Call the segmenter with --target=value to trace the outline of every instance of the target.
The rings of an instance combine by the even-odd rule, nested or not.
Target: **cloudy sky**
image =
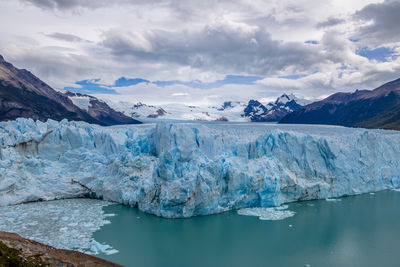
[[[371,0],[328,0],[324,1],[304,0],[202,0],[194,1],[166,0],[0,0],[0,54],[19,68],[26,68],[56,89],[65,89],[120,100],[153,104],[174,103],[199,104],[217,104],[227,100],[239,100],[258,99],[267,101],[285,92],[310,99],[320,98],[338,91],[351,91],[357,89],[371,89],[383,83],[400,77],[400,0],[375,1]]]

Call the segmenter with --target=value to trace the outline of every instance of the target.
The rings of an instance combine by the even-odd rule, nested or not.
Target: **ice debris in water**
[[[0,221],[0,231],[14,232],[25,238],[31,239],[54,247],[60,249],[69,249],[76,250],[90,254],[97,254],[101,252],[108,254],[119,252],[108,245],[97,242],[92,236],[95,231],[99,230],[101,226],[111,223],[104,218],[111,216],[103,213],[103,207],[109,205],[110,202],[88,199],[69,199],[65,200],[58,200],[46,202],[36,202],[17,205],[0,207],[1,220]]]
[[[236,212],[240,215],[251,216],[255,216],[259,217],[260,220],[282,220],[291,217],[295,215],[294,211],[287,210],[288,206],[287,205],[283,205],[283,206],[276,207],[272,207],[264,208],[266,207],[247,208],[241,209]]]
[[[326,198],[325,200],[329,202],[338,202],[342,200],[338,198],[337,198]]]

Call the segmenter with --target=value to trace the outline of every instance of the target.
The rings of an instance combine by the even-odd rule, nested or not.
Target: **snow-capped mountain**
[[[105,100],[109,106],[116,110],[121,112],[127,116],[134,118],[154,118],[170,120],[201,121],[223,121],[240,122],[251,121],[255,122],[262,121],[274,122],[279,120],[289,113],[310,102],[304,99],[299,99],[292,94],[290,95],[283,94],[274,102],[269,103],[265,105],[256,100],[250,100],[247,104],[239,101],[226,101],[218,106],[199,106],[187,105],[175,103],[167,104],[160,106],[148,105],[140,102],[135,104],[128,102],[114,102],[110,100]]]
[[[278,97],[276,101],[272,103],[265,105],[256,100],[249,100],[248,104],[244,110],[243,116],[247,118],[253,122],[276,122],[278,121],[288,114],[312,102],[307,100],[298,98],[292,94],[288,95],[284,93],[282,96]]]
[[[127,102],[115,102],[106,100],[107,104],[116,110],[121,112],[126,115],[135,118],[155,118],[171,120],[210,121],[246,121],[246,119],[241,116],[246,105],[244,102],[232,101],[225,102],[220,106],[196,106],[173,103],[160,106],[149,105],[141,103],[134,104]]]
[[[140,102],[136,104],[133,104],[129,102],[125,102],[123,101],[119,102],[115,102],[107,100],[106,99],[107,104],[117,111],[121,112],[127,116],[129,116],[133,118],[158,118],[158,117],[166,115],[167,113],[163,108],[151,105],[147,105]]]
[[[163,106],[168,113],[165,118],[169,119],[184,120],[211,121],[247,121],[241,115],[246,104],[241,102],[235,101],[228,101],[230,102],[225,102],[220,106],[191,106],[179,104],[170,104]]]

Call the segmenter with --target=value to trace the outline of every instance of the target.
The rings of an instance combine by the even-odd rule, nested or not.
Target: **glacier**
[[[145,212],[164,217],[177,218],[211,214],[237,209],[253,207],[272,207],[299,200],[328,199],[400,187],[400,132],[394,131],[308,125],[309,126],[251,123],[166,123],[103,127],[82,122],[54,121],[41,122],[28,119],[19,119],[0,123],[0,206],[4,206],[35,201],[82,197],[98,198],[136,207]]]

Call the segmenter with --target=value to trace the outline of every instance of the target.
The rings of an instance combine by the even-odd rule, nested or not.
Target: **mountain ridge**
[[[82,121],[106,126],[118,124],[134,124],[140,122],[124,115],[121,113],[111,109],[108,105],[97,102],[93,99],[94,107],[90,110],[84,110],[75,105],[68,96],[68,93],[64,94],[55,90],[30,72],[24,69],[18,69],[8,62],[0,54],[0,120],[14,120],[20,117],[31,118],[37,120],[45,121],[51,119],[59,121],[63,119]]]
[[[396,79],[380,86],[373,90],[358,90],[352,93],[336,93],[320,101],[315,102],[305,106],[287,115],[280,120],[279,123],[314,124],[328,124],[352,127],[378,128],[389,129],[395,129],[400,130],[400,79]]]

